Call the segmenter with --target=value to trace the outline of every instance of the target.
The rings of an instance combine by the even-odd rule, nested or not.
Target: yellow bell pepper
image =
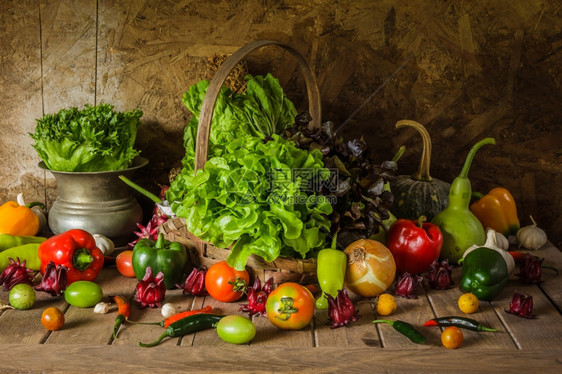
[[[34,236],[39,232],[40,222],[38,216],[28,206],[19,204],[15,201],[9,201],[0,206],[0,234],[9,234],[17,236]]]
[[[470,205],[471,212],[475,215],[485,228],[490,228],[507,236],[516,234],[520,227],[520,223],[517,214],[516,204],[514,198],[508,190],[502,187],[495,187],[488,194],[484,196],[478,193],[472,194],[479,199]]]

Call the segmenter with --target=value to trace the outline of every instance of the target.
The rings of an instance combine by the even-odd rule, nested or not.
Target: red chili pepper
[[[39,246],[38,255],[41,262],[40,271],[44,275],[46,267],[51,260],[55,265],[62,265],[68,268],[67,278],[68,285],[76,281],[81,280],[93,281],[102,269],[104,262],[104,256],[100,249],[97,248],[95,240],[91,234],[86,231],[79,229],[73,229],[54,236],[48,239]]]
[[[439,227],[429,222],[424,222],[426,217],[422,216],[417,220],[412,220],[400,219],[393,223],[389,230],[387,238],[387,247],[393,254],[396,265],[397,274],[407,272],[411,274],[419,274],[428,270],[430,266],[440,255],[443,242],[443,236]]]
[[[121,324],[123,324],[128,318],[130,314],[130,304],[127,299],[122,296],[114,296],[113,298],[118,307],[117,315],[115,321],[113,332],[113,338],[116,339],[117,337],[117,332]]]
[[[207,314],[212,313],[213,309],[211,305],[208,305],[200,309],[186,311],[179,313],[178,313],[165,319],[163,327],[166,328],[171,324],[179,320],[192,315],[201,314]]]

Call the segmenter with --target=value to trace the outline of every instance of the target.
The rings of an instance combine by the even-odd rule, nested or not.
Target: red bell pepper
[[[50,260],[56,265],[62,265],[68,268],[67,277],[68,284],[81,280],[94,281],[104,264],[104,256],[100,249],[97,248],[95,240],[91,234],[86,231],[79,229],[73,229],[54,236],[48,239],[39,246],[38,255],[41,262],[40,271],[43,275]]]
[[[429,222],[424,222],[426,217],[422,216],[417,220],[398,219],[389,229],[387,240],[387,246],[392,253],[396,264],[396,269],[398,273],[407,272],[411,274],[418,274],[427,271],[435,260],[439,258],[443,242],[443,236],[439,227]]]

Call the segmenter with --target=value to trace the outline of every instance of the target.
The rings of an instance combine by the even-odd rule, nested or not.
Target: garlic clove
[[[98,302],[94,307],[94,313],[101,314],[105,314],[109,312],[110,304],[105,302]]]
[[[108,256],[112,254],[115,250],[115,246],[112,240],[103,235],[99,234],[93,234],[94,239],[96,244],[96,247],[101,250],[104,255],[104,256]]]

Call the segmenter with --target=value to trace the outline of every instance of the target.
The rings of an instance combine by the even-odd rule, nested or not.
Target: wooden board
[[[163,371],[247,372],[310,371],[372,371],[375,366],[378,371],[400,371],[405,368],[415,368],[415,372],[463,372],[458,363],[470,361],[470,372],[496,372],[500,369],[559,371],[562,342],[562,319],[556,301],[560,291],[560,275],[544,272],[541,285],[525,284],[514,273],[498,297],[493,302],[481,302],[479,310],[470,317],[501,332],[474,332],[463,329],[464,343],[458,350],[446,350],[440,343],[441,327],[423,327],[428,319],[449,315],[465,315],[457,309],[457,301],[462,292],[458,287],[461,269],[457,267],[453,273],[455,286],[447,290],[433,290],[423,286],[417,290],[417,298],[409,299],[396,296],[398,310],[386,319],[408,321],[427,338],[426,344],[414,344],[386,324],[374,325],[370,322],[379,317],[374,310],[376,299],[364,299],[351,295],[362,318],[344,327],[332,329],[328,325],[327,310],[316,310],[314,319],[310,325],[299,331],[282,331],[272,325],[265,316],[252,317],[257,330],[256,336],[249,344],[234,346],[221,340],[212,328],[182,337],[166,338],[155,348],[138,348],[138,342],[152,342],[164,331],[161,326],[126,323],[119,328],[117,340],[112,338],[115,310],[107,314],[94,314],[92,308],[78,308],[67,305],[61,297],[52,297],[40,291],[36,305],[31,310],[3,310],[0,315],[0,343],[11,355],[0,355],[0,372],[37,372],[42,371],[75,372],[147,372],[161,364]],[[215,313],[245,315],[239,308],[246,302],[245,298],[233,303],[222,303],[210,297],[194,297],[183,294],[181,289],[167,290],[164,302],[173,304],[181,311],[212,305]],[[103,290],[106,302],[113,295],[134,296],[137,279],[121,277],[114,267],[106,267],[97,280]],[[535,319],[525,319],[506,313],[514,291],[533,297]],[[66,324],[60,331],[48,332],[40,326],[40,315],[47,306],[56,306],[65,312]],[[142,322],[156,322],[163,319],[160,308],[142,308],[133,300],[130,320]],[[545,263],[559,266],[562,255],[551,243],[532,254],[544,256]],[[55,359],[63,350],[70,359]],[[15,353],[18,357],[17,364],[11,359]],[[2,298],[7,293],[0,290]]]

